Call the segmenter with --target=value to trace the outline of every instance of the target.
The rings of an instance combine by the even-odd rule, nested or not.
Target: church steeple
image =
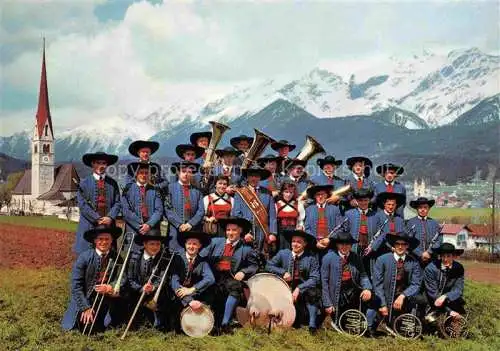
[[[38,137],[47,136],[49,129],[51,134],[53,137],[53,130],[50,112],[49,100],[47,82],[46,70],[45,49],[45,38],[43,38],[43,51],[42,66],[40,84],[39,92],[38,107],[36,117],[36,121]]]

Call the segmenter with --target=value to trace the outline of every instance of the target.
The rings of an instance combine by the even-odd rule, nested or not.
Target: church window
[[[50,145],[48,144],[44,144],[43,147],[43,153],[50,153]]]
[[[48,136],[48,127],[46,124],[45,129],[45,136]]]
[[[34,147],[34,152],[35,154],[38,153],[38,148],[36,144]]]

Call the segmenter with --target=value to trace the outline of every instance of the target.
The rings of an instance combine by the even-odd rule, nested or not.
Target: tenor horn
[[[314,156],[318,154],[322,154],[326,153],[325,149],[322,146],[316,139],[309,135],[307,135],[305,144],[302,148],[298,155],[294,158],[304,161],[308,161]]]
[[[210,121],[212,128],[212,136],[209,144],[206,150],[206,154],[204,162],[202,168],[206,170],[210,170],[215,165],[216,157],[215,151],[222,138],[223,134],[231,128],[224,124],[214,121]]]
[[[253,142],[251,146],[247,152],[244,160],[242,164],[241,169],[245,169],[252,165],[253,162],[258,158],[259,158],[266,148],[270,143],[275,142],[275,140],[262,132],[254,128],[255,137]]]

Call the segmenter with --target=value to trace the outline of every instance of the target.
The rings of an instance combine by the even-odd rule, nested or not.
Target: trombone
[[[165,270],[161,278],[160,283],[152,300],[146,303],[145,306],[153,311],[156,311],[159,297],[164,284],[172,262],[177,252],[172,252]],[[120,339],[124,340],[132,324],[139,309],[143,303],[146,294],[143,290],[133,312],[129,320],[126,328]],[[151,283],[153,279],[161,277],[157,273],[160,267],[161,262],[168,260],[165,254],[169,252],[168,246],[163,250],[158,261],[153,270],[147,282],[147,283]]]
[[[87,334],[87,329],[89,326],[89,322],[85,323],[82,335],[90,336],[94,327],[100,311],[105,295],[103,294],[96,293],[96,295],[92,305],[92,311],[97,304],[97,308],[95,311],[94,317]],[[113,275],[115,271],[117,265],[122,251],[126,241],[125,237],[116,255],[116,258],[108,276],[108,272],[112,261],[110,258],[104,274],[104,279],[108,283]],[[130,243],[125,260],[124,260],[120,274],[115,284],[113,289],[113,293],[115,294],[119,293],[119,289],[129,255],[132,247],[132,243]],[[128,231],[124,236],[131,235],[134,237],[134,233]]]

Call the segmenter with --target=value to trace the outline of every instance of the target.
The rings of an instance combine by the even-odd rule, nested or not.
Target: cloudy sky
[[[57,130],[75,126],[82,121],[95,120],[121,114],[142,114],[150,112],[164,103],[188,96],[216,96],[231,86],[245,81],[306,71],[326,62],[333,68],[336,62],[344,69],[375,57],[418,53],[424,50],[437,51],[477,47],[485,52],[498,54],[500,38],[499,29],[499,4],[495,1],[358,1],[223,1],[217,2],[179,1],[85,0],[2,0],[0,8],[0,135],[9,135],[19,130],[31,128],[36,110],[40,70],[42,37],[46,36],[48,76],[52,115]]]

